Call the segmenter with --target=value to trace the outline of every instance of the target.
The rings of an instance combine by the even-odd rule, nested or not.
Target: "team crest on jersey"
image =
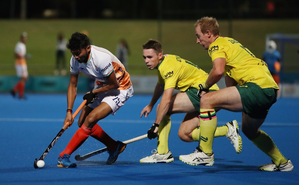
[[[219,50],[219,46],[217,45],[218,46],[213,46],[208,50],[209,54],[210,55],[214,52]]]
[[[169,72],[164,76],[165,78],[165,79],[169,78],[173,76],[173,71]]]

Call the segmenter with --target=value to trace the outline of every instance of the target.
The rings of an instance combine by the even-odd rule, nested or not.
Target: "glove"
[[[92,93],[92,89],[90,92],[84,95],[83,99],[88,101],[86,103],[85,105],[87,105],[94,102],[94,101],[96,94],[94,93]]]
[[[156,123],[155,122],[149,130],[148,129],[147,135],[148,133],[148,138],[151,139],[156,138],[158,135],[159,134],[154,132],[154,130],[157,129],[155,128],[160,126]]]
[[[200,99],[201,97],[201,92],[206,91],[204,92],[209,92],[209,89],[205,83],[203,84],[199,84],[199,89],[197,93],[197,95]]]

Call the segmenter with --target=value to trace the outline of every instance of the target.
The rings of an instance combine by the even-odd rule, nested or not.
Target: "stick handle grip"
[[[87,101],[88,100],[84,100],[81,104],[73,114],[73,116],[72,114],[73,120],[78,114],[86,103]],[[65,124],[62,129],[65,130],[68,128],[67,124],[66,126]]]
[[[147,136],[147,134],[145,134],[140,136],[124,141],[123,143],[127,144],[140,140],[145,139]]]

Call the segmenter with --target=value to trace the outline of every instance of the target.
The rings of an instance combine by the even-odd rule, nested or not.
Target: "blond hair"
[[[218,22],[217,22],[216,18],[210,17],[202,17],[202,18],[197,20],[197,21],[194,25],[196,28],[199,25],[201,29],[201,32],[204,33],[208,30],[215,36],[216,36],[220,35],[220,31]]]

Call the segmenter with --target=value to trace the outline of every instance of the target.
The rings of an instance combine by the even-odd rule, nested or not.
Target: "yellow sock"
[[[219,137],[226,136],[226,135],[228,131],[228,127],[225,125],[219,127],[218,128],[217,126],[214,137]]]
[[[219,137],[226,136],[227,132],[228,132],[228,128],[225,124],[224,126],[217,127],[215,132],[214,137]],[[200,135],[200,127],[198,127],[192,131],[192,137],[193,141],[199,141]]]
[[[158,129],[159,135],[157,141],[157,152],[160,154],[166,154],[169,150],[168,145],[168,141],[169,135],[171,128],[171,120],[169,115],[166,115],[162,120],[159,126],[159,131]]]
[[[287,162],[287,160],[282,154],[277,147],[269,135],[267,135],[264,131],[260,130],[260,134],[254,139],[252,141],[256,146],[271,158],[274,163],[278,166],[278,165],[283,164]]]
[[[211,154],[213,153],[212,149],[214,136],[217,125],[217,118],[216,113],[214,109],[200,109],[200,123],[201,133],[199,147],[203,152],[207,154]]]
[[[193,141],[199,141],[200,135],[200,127],[198,127],[194,129],[191,134],[192,134],[192,137]]]

